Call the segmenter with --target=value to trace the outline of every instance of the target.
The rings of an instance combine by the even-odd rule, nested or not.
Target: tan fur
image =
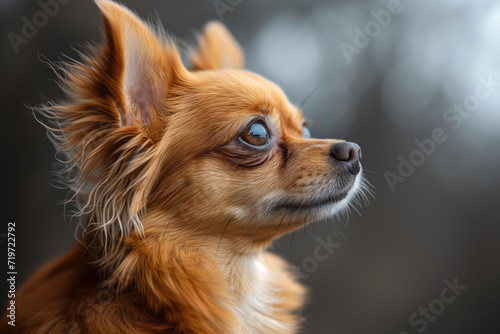
[[[7,326],[4,316],[0,329],[7,333],[296,333],[300,327],[299,312],[305,298],[305,290],[296,281],[287,263],[265,250],[274,239],[315,220],[331,216],[349,201],[323,209],[273,208],[283,201],[317,200],[319,195],[331,192],[330,188],[343,180],[329,160],[330,148],[339,141],[302,138],[303,117],[278,87],[257,75],[241,69],[245,63],[240,48],[226,29],[220,23],[209,23],[200,41],[199,50],[192,54],[192,71],[186,70],[173,43],[159,30],[146,25],[127,9],[111,1],[96,0],[104,19],[104,42],[83,56],[83,62],[62,65],[61,85],[68,98],[65,103],[43,106],[39,111],[51,122],[47,127],[59,152],[66,161],[60,175],[76,194],[71,200],[80,209],[76,216],[81,219],[80,242],[69,253],[49,264],[30,278],[17,293],[17,327]],[[264,119],[273,138],[272,146],[264,152],[249,152],[238,140],[239,135],[255,116]]]

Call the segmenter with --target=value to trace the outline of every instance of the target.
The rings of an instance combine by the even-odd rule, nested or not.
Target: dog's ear
[[[152,139],[158,138],[163,128],[165,116],[162,103],[167,95],[168,87],[181,78],[183,72],[188,71],[184,68],[179,54],[175,47],[157,30],[144,23],[128,9],[111,1],[105,0],[95,0],[102,13],[105,29],[105,42],[98,58],[92,60],[95,73],[93,73],[95,89],[92,93],[94,97],[99,94],[109,99],[109,103],[115,103],[121,126],[138,125]]]
[[[198,38],[199,47],[195,53],[191,54],[191,70],[216,70],[226,68],[240,69],[244,68],[244,58],[243,53],[239,45],[231,34],[222,23],[214,21],[208,23],[204,29],[203,35]]]
[[[60,84],[68,99],[65,103],[42,106],[38,111],[48,119],[47,128],[64,164],[59,173],[62,181],[78,194],[78,205],[87,215],[84,223],[98,226],[106,247],[110,247],[109,252],[113,250],[114,241],[134,230],[143,231],[139,217],[148,204],[149,195],[158,173],[155,164],[157,148],[166,129],[166,124],[172,110],[167,107],[166,99],[173,86],[185,84],[191,73],[183,66],[179,53],[159,29],[155,29],[142,22],[136,15],[122,6],[107,0],[95,0],[103,15],[104,27],[104,42],[91,48],[88,53],[82,55],[84,61],[61,64]]]

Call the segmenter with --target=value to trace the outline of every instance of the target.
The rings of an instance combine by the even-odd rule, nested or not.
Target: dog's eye
[[[304,125],[302,130],[302,134],[304,138],[311,138],[312,136],[310,131],[307,126]]]
[[[269,136],[267,128],[260,122],[256,122],[249,125],[242,134],[241,137],[243,141],[254,146],[262,146],[266,144],[269,140]]]

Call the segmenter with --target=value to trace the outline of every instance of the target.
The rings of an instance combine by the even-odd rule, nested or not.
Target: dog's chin
[[[339,200],[330,202],[320,206],[312,207],[310,209],[312,220],[319,220],[329,218],[334,216],[343,211],[347,209],[351,201],[359,192],[361,187],[360,186],[362,177],[360,172],[356,177],[353,183],[343,194],[342,198],[339,198]]]
[[[324,194],[312,198],[292,199],[283,199],[274,203],[272,210],[276,212],[285,212],[289,215],[304,218],[311,221],[324,219],[334,216],[347,208],[350,202],[360,190],[360,185],[362,181],[362,173],[358,173],[346,186],[340,189],[333,189],[328,191],[324,191]]]

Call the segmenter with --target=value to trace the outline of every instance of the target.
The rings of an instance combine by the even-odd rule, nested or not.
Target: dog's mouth
[[[279,200],[272,208],[273,211],[285,210],[298,211],[316,209],[337,203],[338,203],[345,199],[353,188],[354,184],[352,184],[342,189],[334,191],[335,192],[313,199],[288,199]]]

